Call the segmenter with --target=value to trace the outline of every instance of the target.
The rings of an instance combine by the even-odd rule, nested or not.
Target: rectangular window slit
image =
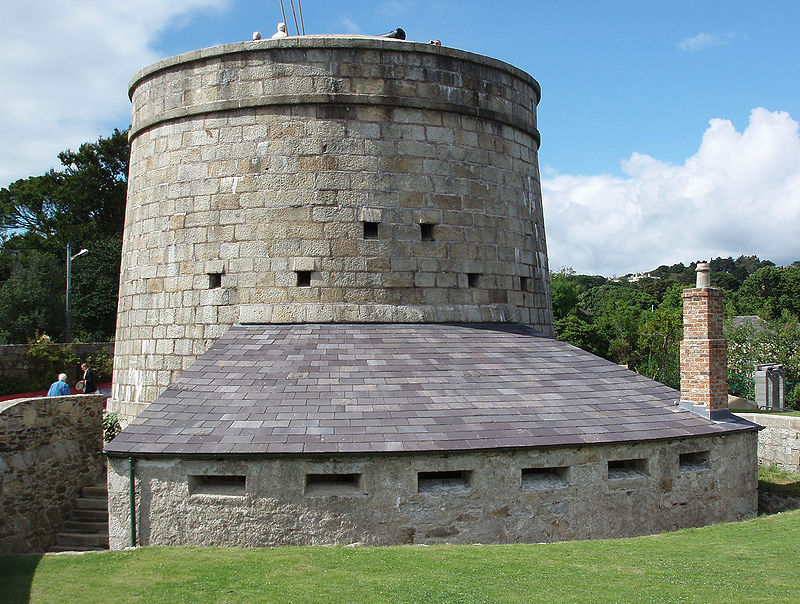
[[[468,273],[467,276],[468,283],[468,287],[475,288],[479,287],[480,275],[479,273]]]
[[[218,495],[237,496],[244,496],[246,492],[246,477],[239,475],[189,475],[189,491],[190,495],[199,494]]]
[[[343,473],[341,474],[307,474],[305,484],[305,495],[316,496],[349,495],[358,494],[362,492],[361,483],[361,474],[355,473]]]
[[[568,467],[543,467],[541,468],[523,468],[521,472],[521,485],[523,490],[548,490],[564,488],[568,485]]]
[[[628,459],[626,460],[613,460],[608,462],[608,480],[621,480],[637,478],[647,475],[647,459]]]
[[[418,472],[418,492],[423,493],[449,493],[462,492],[471,490],[471,471],[440,471],[436,472]]]
[[[363,239],[378,239],[378,228],[379,222],[373,222],[363,221]]]
[[[523,291],[527,291],[528,289],[528,278],[526,277],[520,277],[520,290]]]
[[[209,289],[213,289],[220,288],[222,283],[222,273],[208,273],[209,283]]]
[[[434,241],[434,223],[420,223],[421,233],[421,241]]]
[[[700,451],[698,452],[680,454],[679,459],[679,468],[680,472],[695,472],[707,469],[709,468],[709,451]]]
[[[297,287],[311,287],[311,271],[295,271],[297,276]]]

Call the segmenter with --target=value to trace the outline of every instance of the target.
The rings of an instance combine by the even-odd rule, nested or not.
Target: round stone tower
[[[462,51],[413,42],[353,36],[308,36],[225,45],[180,55],[143,69],[131,82],[132,115],[130,172],[119,298],[112,408],[128,419],[137,415],[234,323],[339,323],[516,322],[552,336],[550,291],[537,156],[536,108],[541,92],[536,80],[504,62]]]

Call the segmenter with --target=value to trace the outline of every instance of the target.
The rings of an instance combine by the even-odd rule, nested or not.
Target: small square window
[[[363,221],[363,239],[378,239],[378,222],[373,222]]]
[[[305,495],[310,496],[323,496],[346,495],[360,494],[362,492],[361,481],[361,474],[355,473],[349,473],[345,474],[306,474]]]
[[[222,284],[221,279],[222,281],[222,273],[208,273],[209,283],[209,289],[213,289],[220,288]]]
[[[421,233],[421,241],[434,241],[434,223],[420,223]]]
[[[680,454],[679,459],[679,468],[680,472],[696,472],[710,468],[709,467],[709,451],[700,451],[698,452]]]
[[[480,274],[476,273],[468,273],[467,276],[468,283],[468,287],[475,288],[479,287]]]
[[[523,490],[550,490],[564,488],[568,485],[568,467],[541,467],[539,468],[523,468],[521,471],[521,485]]]
[[[238,475],[189,475],[189,495],[199,494],[210,495],[243,496],[246,494],[246,477]]]
[[[647,475],[647,459],[628,459],[626,460],[616,460],[608,461],[607,467],[608,477],[609,480],[627,480],[642,477]]]
[[[418,492],[423,493],[451,493],[462,492],[471,490],[471,471],[437,471],[433,472],[418,472]]]
[[[528,278],[526,277],[520,277],[520,290],[523,291],[528,291]]]
[[[296,271],[297,279],[297,287],[311,287],[311,271]]]

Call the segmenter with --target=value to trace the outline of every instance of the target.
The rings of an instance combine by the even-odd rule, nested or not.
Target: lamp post
[[[72,252],[72,244],[71,242],[66,245],[67,250],[66,259],[66,321],[65,342],[70,344],[71,340],[72,309],[71,306],[71,270],[72,260],[88,252],[88,249],[83,248],[73,255]]]

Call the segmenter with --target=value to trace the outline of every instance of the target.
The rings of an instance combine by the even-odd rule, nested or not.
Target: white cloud
[[[663,264],[753,253],[781,264],[800,259],[800,143],[797,123],[788,113],[757,108],[752,110],[748,127],[740,134],[728,119],[711,119],[697,152],[680,166],[673,166],[644,154],[635,153],[621,163],[626,177],[559,175],[543,179],[542,183],[550,264],[553,269],[569,265],[580,273],[623,274],[651,269]]]
[[[0,187],[16,179],[42,173],[51,167],[58,167],[57,153],[108,133],[108,123],[116,123],[131,109],[126,94],[128,81],[140,68],[160,58],[152,47],[154,39],[171,22],[193,11],[224,8],[230,0],[138,0],[134,2],[118,0],[85,0],[73,3],[50,0],[31,0],[6,4],[0,26],[0,79],[3,83],[0,103]]]
[[[703,50],[708,48],[721,46],[729,44],[737,36],[732,31],[724,34],[712,33],[700,33],[695,36],[682,39],[675,45],[679,50],[684,51],[691,52]]]
[[[338,19],[338,25],[344,28],[347,33],[352,34],[362,34],[362,28],[354,21],[348,16],[344,16]]]

